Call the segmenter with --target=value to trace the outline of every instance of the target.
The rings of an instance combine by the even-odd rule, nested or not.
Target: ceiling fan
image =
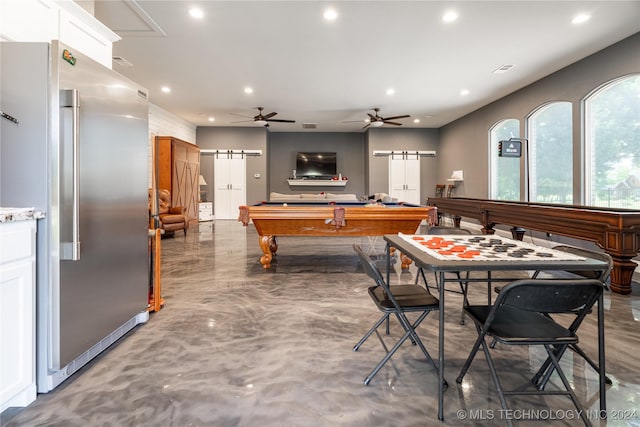
[[[369,122],[361,129],[365,129],[369,127],[379,127],[385,124],[395,125],[400,126],[403,124],[396,122],[391,121],[393,120],[411,117],[408,115],[401,115],[389,117],[383,117],[378,114],[380,109],[376,107],[372,109],[376,114],[367,113],[369,117]]]
[[[252,118],[245,116],[240,116],[250,118],[253,120],[247,120],[232,122],[233,123],[249,122],[252,121],[257,125],[268,127],[270,122],[295,123],[295,120],[276,119],[271,118],[279,113],[273,112],[267,114],[263,114],[263,107],[256,107],[258,110],[258,114]],[[236,114],[230,113],[236,115]]]

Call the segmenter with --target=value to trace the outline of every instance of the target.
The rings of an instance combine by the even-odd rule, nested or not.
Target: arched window
[[[597,206],[639,209],[640,205],[640,75],[631,75],[608,83],[591,94],[584,100],[585,128],[585,200],[588,205]]]
[[[570,102],[554,102],[545,105],[538,109],[528,118],[529,162],[529,176],[528,180],[529,192],[529,201],[539,202],[569,204],[573,204],[573,148],[572,125],[572,107]]]
[[[498,157],[498,141],[507,140],[512,137],[519,137],[520,129],[520,122],[516,119],[505,119],[495,124],[490,131],[490,149],[489,153],[490,171],[490,181],[489,190],[491,199],[500,200],[520,200],[520,159],[516,158]]]

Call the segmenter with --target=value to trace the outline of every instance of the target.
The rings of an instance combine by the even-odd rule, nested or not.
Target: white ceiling
[[[264,113],[278,112],[274,119],[292,119],[297,123],[270,123],[270,131],[303,131],[302,123],[316,123],[318,131],[361,131],[370,108],[379,107],[382,117],[410,114],[411,118],[398,120],[405,127],[437,128],[633,34],[640,31],[640,1],[307,1],[95,0],[95,16],[123,38],[114,44],[113,55],[125,58],[132,66],[114,65],[114,69],[146,87],[150,93],[151,102],[198,126],[257,126],[252,123],[232,123],[257,114],[256,106],[264,106]],[[571,20],[579,13],[587,13],[592,17],[582,25],[571,24]],[[203,19],[193,19],[188,12],[191,6],[197,6],[205,12]],[[443,22],[442,15],[454,9],[460,16],[455,22]],[[322,17],[329,6],[339,14],[335,21],[329,22]],[[492,72],[505,64],[515,65],[510,72],[496,75]],[[250,96],[243,92],[248,85],[255,90]],[[169,95],[160,91],[165,84],[171,88]],[[395,89],[395,95],[386,95],[387,88]],[[464,88],[470,92],[465,96],[460,94]]]

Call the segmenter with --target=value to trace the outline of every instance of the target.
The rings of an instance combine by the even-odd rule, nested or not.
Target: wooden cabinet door
[[[174,142],[173,147],[172,195],[172,206],[184,206],[186,215],[193,221],[197,221],[198,217],[198,207],[199,191],[198,187],[199,169],[199,150],[188,145]]]
[[[172,206],[183,206],[186,214],[192,222],[197,222],[198,216],[199,186],[198,182],[200,171],[200,150],[198,146],[169,136],[156,136],[157,145],[155,153],[154,164],[157,169],[158,188],[170,190],[172,198],[171,202]]]

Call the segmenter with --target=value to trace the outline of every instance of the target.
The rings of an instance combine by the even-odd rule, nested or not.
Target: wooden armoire
[[[193,223],[198,222],[198,214],[200,162],[200,150],[198,146],[171,136],[156,136],[157,176],[159,189],[167,189],[171,192],[172,206],[184,206],[186,214]]]

